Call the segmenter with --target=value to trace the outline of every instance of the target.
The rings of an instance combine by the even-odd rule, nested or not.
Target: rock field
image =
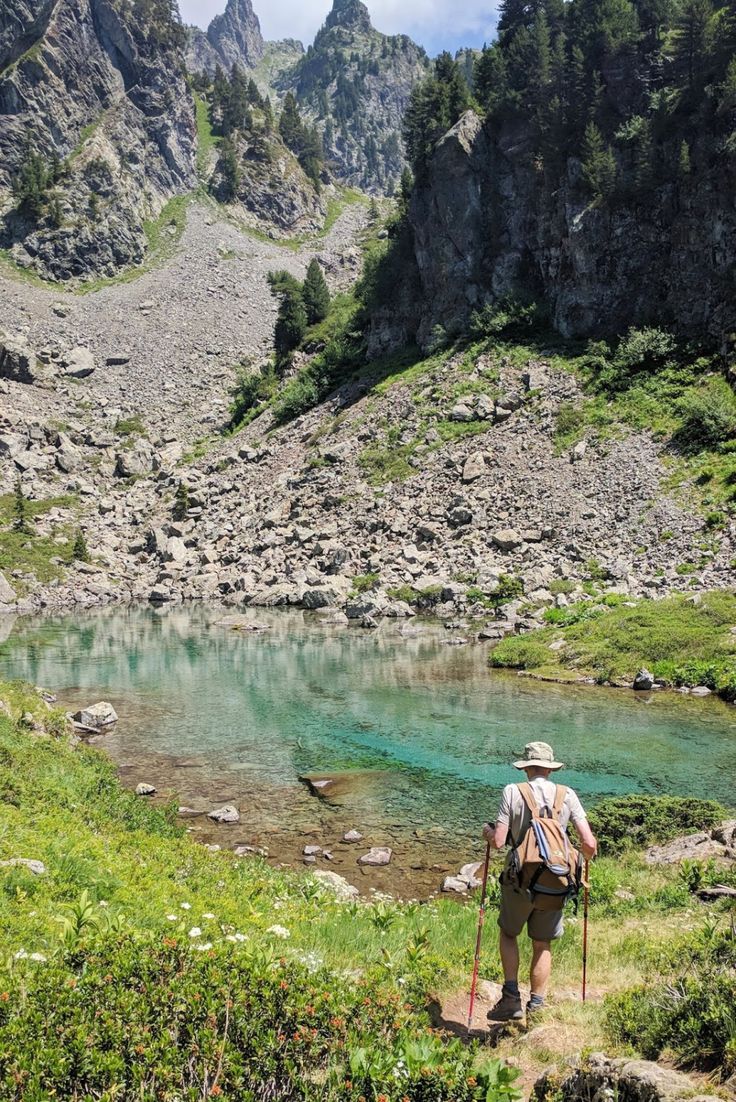
[[[600,573],[620,592],[654,595],[694,586],[676,567],[693,556],[693,542],[702,537],[703,518],[666,488],[669,471],[660,445],[643,435],[625,435],[605,443],[584,442],[558,455],[552,435],[559,406],[576,398],[577,382],[541,356],[521,369],[502,358],[446,356],[373,389],[369,379],[347,384],[324,404],[286,427],[273,428],[267,412],[236,435],[223,435],[236,368],[243,360],[261,361],[270,348],[276,309],[265,276],[276,266],[301,274],[312,255],[319,254],[333,289],[350,283],[359,268],[358,234],[367,216],[364,206],[349,206],[325,238],[294,251],[243,233],[207,203],[193,203],[178,251],[164,266],[88,295],[67,294],[0,274],[0,328],[7,333],[0,365],[0,487],[10,494],[19,478],[29,499],[72,496],[34,521],[40,535],[81,527],[92,557],[43,587],[17,571],[8,574],[0,599],[10,606],[48,608],[132,600],[223,599],[259,605],[295,605],[370,627],[380,615],[410,616],[417,604],[449,619],[477,617],[486,639],[534,625],[544,606],[569,600],[552,583],[563,579],[575,586]],[[729,584],[734,542],[725,533],[694,580],[698,588]],[[522,579],[525,598],[510,600],[495,620],[489,602],[506,575]],[[188,489],[187,515],[173,520],[174,495],[182,483]],[[467,640],[467,619],[459,619],[455,642]]]

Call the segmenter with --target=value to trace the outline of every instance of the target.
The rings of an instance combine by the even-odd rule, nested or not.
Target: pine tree
[[[615,186],[616,172],[616,163],[610,146],[606,146],[601,133],[596,124],[591,122],[586,128],[582,151],[582,171],[583,177],[594,197],[598,199],[605,199],[611,194]]]
[[[30,533],[30,528],[28,518],[28,504],[24,494],[20,478],[18,477],[15,485],[13,507],[13,530],[19,533],[26,534]]]
[[[231,137],[225,137],[221,143],[218,164],[222,185],[222,194],[224,201],[230,201],[237,197],[241,176],[240,160],[236,143]]]
[[[685,0],[672,37],[672,53],[676,76],[680,86],[693,92],[702,89],[707,81],[713,61],[713,6],[710,0]]]
[[[38,219],[42,213],[46,202],[46,194],[50,180],[48,170],[43,158],[38,154],[27,148],[17,175],[13,182],[13,192],[18,202],[18,206],[22,213],[31,218]]]
[[[298,347],[305,336],[308,325],[307,315],[301,290],[298,286],[288,288],[283,294],[277,317],[274,338],[275,347],[277,354],[282,361],[290,352]]]
[[[72,558],[74,561],[89,562],[90,558],[86,541],[82,530],[78,528],[74,541],[72,549]]]
[[[186,519],[190,504],[189,491],[186,483],[180,482],[176,491],[172,513],[173,520],[179,522]]]
[[[308,267],[302,293],[308,324],[312,325],[323,320],[327,317],[330,307],[330,293],[319,262],[316,258],[312,258]]]
[[[690,176],[692,170],[691,161],[690,148],[687,141],[683,140],[680,146],[678,162],[678,174],[680,178],[684,179]]]

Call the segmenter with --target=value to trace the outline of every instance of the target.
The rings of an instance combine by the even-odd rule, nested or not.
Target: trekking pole
[[[583,966],[582,985],[582,1002],[585,1003],[587,991],[587,968],[588,946],[588,928],[589,906],[589,859],[586,859],[584,870],[584,915],[583,938],[583,958],[582,962]]]
[[[491,850],[491,844],[488,840],[483,873],[481,897],[475,951],[474,964],[471,987],[467,1027],[470,1031],[472,1021],[475,1001],[481,950],[482,935],[485,917],[487,888]]]

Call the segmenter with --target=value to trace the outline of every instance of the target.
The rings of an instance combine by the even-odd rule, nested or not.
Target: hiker
[[[532,742],[525,746],[522,759],[513,763],[516,768],[526,773],[527,784],[508,784],[504,790],[495,826],[485,823],[482,837],[499,851],[510,842],[511,846],[501,878],[501,903],[498,921],[500,929],[500,955],[504,973],[504,981],[501,998],[488,1014],[489,1020],[499,1022],[523,1020],[524,1014],[518,982],[519,962],[518,937],[525,925],[532,943],[531,994],[526,1007],[527,1019],[543,1007],[551,970],[551,942],[561,937],[564,929],[563,910],[565,902],[576,892],[582,872],[577,853],[570,848],[571,877],[547,875],[540,881],[538,835],[534,830],[525,844],[533,820],[532,807],[547,831],[559,840],[555,853],[560,861],[559,871],[568,866],[566,828],[571,821],[580,837],[582,854],[588,860],[597,853],[597,844],[578,796],[572,789],[557,785],[549,777],[564,766],[555,760],[552,748],[545,742]],[[560,828],[549,825],[556,820]]]

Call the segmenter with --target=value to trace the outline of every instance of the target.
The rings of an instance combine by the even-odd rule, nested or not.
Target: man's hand
[[[507,842],[508,828],[506,825],[485,823],[483,829],[482,836],[485,841],[489,842],[493,849],[500,850],[504,848]]]
[[[495,841],[495,826],[487,822],[483,826],[482,836],[485,841],[490,842],[492,846]]]
[[[590,828],[586,821],[575,825],[580,837],[582,854],[587,860],[591,860],[597,855],[598,849],[597,841]]]

